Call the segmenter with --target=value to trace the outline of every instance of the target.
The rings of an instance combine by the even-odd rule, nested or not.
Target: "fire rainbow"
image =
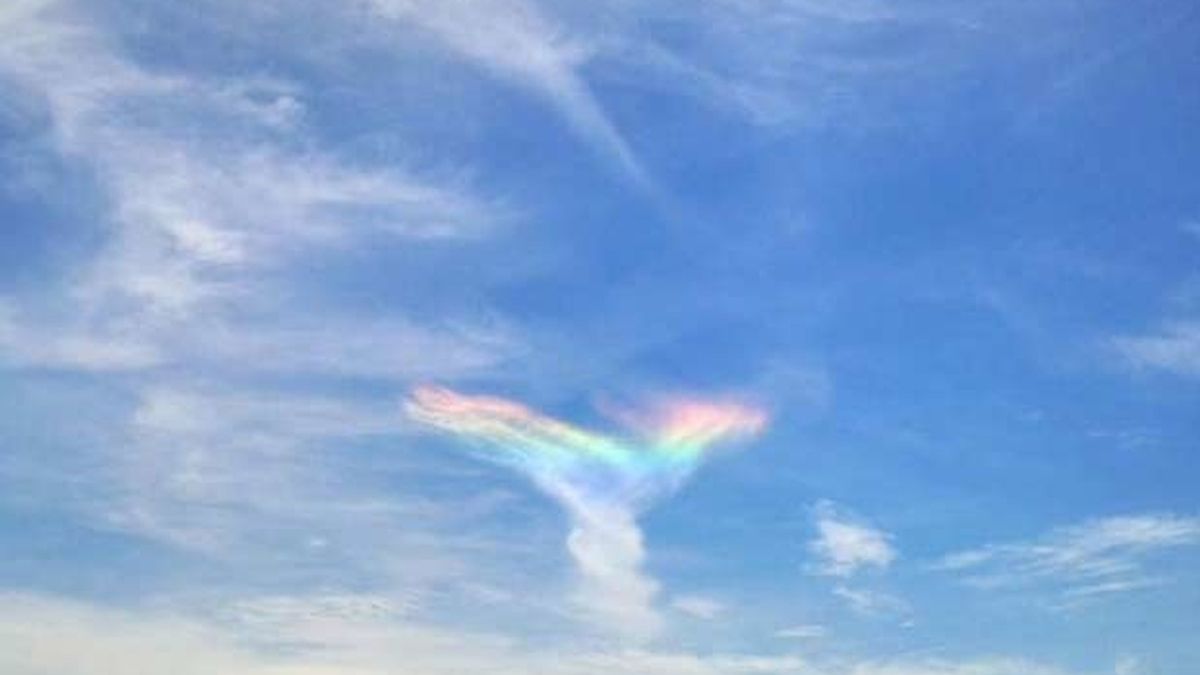
[[[486,448],[487,458],[528,471],[540,478],[566,479],[573,483],[589,481],[615,489],[637,488],[650,481],[678,479],[692,472],[717,444],[754,436],[764,431],[768,418],[765,411],[743,403],[682,398],[664,398],[644,411],[608,411],[617,423],[626,429],[628,434],[610,435],[586,430],[538,412],[522,404],[500,397],[465,395],[442,387],[422,386],[412,391],[404,406],[412,419]]]

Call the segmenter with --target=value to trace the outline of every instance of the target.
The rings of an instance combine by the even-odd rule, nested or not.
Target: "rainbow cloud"
[[[646,411],[609,411],[610,416],[634,433],[624,438],[589,431],[539,413],[519,403],[497,397],[464,395],[444,388],[426,386],[414,389],[405,407],[411,418],[482,446],[488,459],[528,472],[547,489],[563,499],[576,497],[643,506],[695,470],[717,443],[756,435],[766,427],[767,415],[759,409],[738,403],[675,398],[662,400]]]
[[[521,471],[564,506],[573,521],[568,547],[583,576],[578,599],[589,615],[605,625],[634,636],[652,636],[662,623],[652,606],[658,585],[641,573],[644,550],[635,515],[682,484],[719,443],[754,437],[765,429],[768,417],[764,410],[738,402],[674,398],[662,399],[644,410],[605,410],[627,433],[615,436],[587,430],[534,411],[520,403],[497,397],[464,395],[445,388],[426,386],[415,388],[404,405],[410,418],[473,443],[487,459]]]

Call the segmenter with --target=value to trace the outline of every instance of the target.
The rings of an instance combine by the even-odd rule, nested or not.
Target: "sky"
[[[1200,656],[1200,128],[1200,9],[1189,1],[679,0],[3,0],[0,4],[0,671],[8,675],[460,675],[1190,675]]]

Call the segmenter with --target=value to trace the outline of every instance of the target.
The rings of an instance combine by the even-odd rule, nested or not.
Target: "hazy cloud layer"
[[[340,673],[383,674],[402,670],[438,675],[471,671],[504,674],[587,675],[607,673],[682,675],[729,675],[759,673],[806,675],[1082,675],[1019,659],[997,659],[962,662],[934,660],[822,664],[795,655],[765,656],[742,654],[695,655],[683,652],[628,650],[596,653],[587,649],[531,650],[496,634],[453,632],[396,618],[389,604],[364,598],[341,601],[298,598],[279,603],[264,621],[261,611],[242,605],[240,620],[254,625],[259,646],[247,645],[230,624],[200,620],[170,611],[130,612],[48,598],[9,595],[0,614],[0,666],[13,675],[31,675],[49,670],[61,675],[85,675],[100,667],[112,675],[142,673],[148,667],[198,675],[219,672],[235,675],[310,675]],[[39,644],[56,647],[28,649]]]
[[[948,555],[935,568],[962,576],[964,582],[979,588],[1035,588],[1046,585],[1064,603],[1075,603],[1159,585],[1169,581],[1148,569],[1148,563],[1154,558],[1174,550],[1200,545],[1200,519],[1172,514],[1145,514],[1104,518],[1055,529],[1032,541],[991,545]]]

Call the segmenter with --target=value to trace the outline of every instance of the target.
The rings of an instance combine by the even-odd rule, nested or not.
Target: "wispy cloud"
[[[1012,658],[992,658],[965,662],[943,659],[929,659],[912,662],[876,662],[856,665],[851,672],[857,675],[1041,675],[1065,675],[1065,671],[1056,667],[1024,659]]]
[[[394,167],[361,165],[320,146],[300,120],[305,92],[288,82],[149,69],[126,55],[112,37],[94,29],[85,12],[67,3],[42,2],[7,18],[0,54],[0,71],[40,102],[48,117],[52,151],[91,170],[111,209],[96,216],[104,241],[88,264],[46,291],[59,294],[54,303],[8,300],[0,310],[0,342],[10,359],[37,365],[99,370],[136,369],[194,359],[235,358],[246,364],[271,361],[281,366],[362,370],[397,344],[424,354],[426,365],[435,362],[440,343],[455,351],[456,338],[400,319],[375,319],[370,325],[311,321],[311,303],[298,303],[284,280],[290,267],[305,256],[336,254],[350,242],[369,235],[412,239],[475,236],[502,217],[503,209],[454,185],[438,185]],[[405,373],[395,362],[413,362],[410,352],[379,372]],[[480,357],[458,353],[447,357],[468,367]]]
[[[1200,321],[1185,321],[1167,324],[1160,332],[1146,335],[1120,337],[1112,339],[1112,344],[1130,363],[1137,367],[1158,369],[1189,377],[1200,375]]]
[[[653,182],[639,157],[597,97],[588,79],[601,80],[619,93],[654,92],[690,98],[709,110],[721,111],[759,128],[894,123],[895,110],[884,116],[871,114],[892,91],[890,83],[928,81],[952,74],[978,58],[1007,25],[1027,20],[1028,11],[938,4],[900,8],[877,2],[788,1],[771,3],[715,2],[700,4],[670,0],[642,3],[541,2],[534,0],[370,0],[378,15],[395,24],[419,28],[437,39],[448,51],[499,79],[543,96],[594,150],[644,187]],[[878,36],[932,33],[942,37],[936,41],[897,40],[904,48],[881,48]],[[675,33],[688,35],[687,41],[670,38]]]
[[[372,4],[383,17],[413,24],[429,31],[455,52],[494,75],[539,93],[558,109],[571,126],[601,155],[615,164],[637,183],[648,185],[649,178],[626,141],[606,114],[580,72],[580,68],[589,56],[590,49],[584,42],[571,36],[533,3],[519,0],[372,0]]]
[[[1114,675],[1138,675],[1145,672],[1140,660],[1135,657],[1126,655],[1119,658],[1114,668]]]
[[[1167,580],[1146,571],[1147,564],[1153,556],[1175,549],[1200,545],[1200,519],[1170,514],[1149,514],[1103,518],[1052,530],[1036,540],[1006,544],[996,544],[947,555],[935,565],[935,569],[961,575],[965,583],[982,588],[1013,588],[1047,586],[1063,604],[1070,605],[1101,596],[1112,595],[1160,584]]]
[[[833,594],[844,602],[854,613],[867,617],[898,617],[911,615],[911,608],[907,602],[897,596],[879,590],[843,585],[839,585],[833,588]],[[911,618],[905,618],[906,623],[911,621]]]
[[[433,675],[468,672],[507,674],[586,675],[593,673],[732,675],[742,673],[819,673],[795,656],[721,655],[700,656],[682,652],[627,650],[604,651],[579,644],[578,649],[540,650],[496,634],[450,630],[407,620],[387,600],[364,597],[332,599],[325,597],[270,598],[233,605],[216,620],[195,614],[165,609],[135,611],[111,609],[49,598],[9,595],[0,611],[0,667],[13,675],[29,675],[50,670],[63,675],[82,675],[98,668],[113,675],[163,670],[206,675],[217,672],[244,675],[316,675],[354,673],[416,672]],[[25,649],[30,644],[47,644],[51,636],[57,648],[51,650]],[[254,629],[248,642],[241,631],[247,624]]]
[[[0,605],[0,666],[6,674],[23,675],[52,672],[58,675],[90,675],[99,669],[108,675],[167,671],[191,675],[230,674],[245,675],[377,675],[396,672],[417,672],[426,675],[479,672],[501,675],[744,675],[756,673],[786,675],[1071,675],[1066,671],[1024,659],[858,661],[844,658],[826,664],[791,654],[720,653],[698,654],[685,651],[603,650],[583,643],[560,649],[543,649],[489,632],[455,631],[406,619],[393,603],[370,596],[269,598],[237,604],[216,617],[175,607],[118,609],[40,596],[7,594]],[[254,626],[253,640],[245,640],[245,621]]]
[[[0,28],[2,28],[7,24],[11,24],[23,20],[54,0],[15,0],[5,4],[3,8],[0,8]]]
[[[777,630],[774,634],[776,638],[787,639],[818,639],[826,636],[828,631],[824,626],[813,624],[802,624]]]
[[[1188,312],[1160,323],[1157,329],[1137,334],[1118,335],[1107,340],[1107,347],[1130,365],[1137,369],[1162,371],[1183,377],[1200,377],[1200,320]],[[1200,237],[1200,222],[1187,222],[1179,227],[1185,235]]]
[[[892,536],[843,511],[831,502],[822,502],[813,509],[817,536],[809,545],[809,550],[818,560],[817,569],[819,573],[837,577],[850,577],[864,568],[887,569],[898,555],[892,541]]]
[[[695,618],[706,620],[714,620],[723,615],[727,609],[726,605],[717,599],[700,595],[685,595],[675,597],[671,603],[672,607],[678,611]]]
[[[882,571],[888,569],[898,556],[891,534],[873,526],[860,517],[829,501],[821,501],[813,509],[813,518],[816,536],[807,546],[815,561],[809,566],[813,573],[836,578],[840,580],[832,589],[832,593],[856,614],[868,617],[898,616],[910,614],[909,605],[898,597],[881,590],[850,585],[847,581],[865,570]]]
[[[353,313],[321,300],[304,287],[305,266],[359,249],[367,241],[439,243],[477,239],[506,218],[506,210],[455,179],[432,180],[403,166],[352,160],[305,122],[310,91],[296,83],[255,76],[231,76],[194,67],[149,66],[91,13],[103,8],[49,0],[8,7],[0,18],[0,72],[11,95],[37,103],[21,109],[40,118],[42,149],[86,176],[99,197],[90,222],[76,224],[97,245],[81,251],[76,265],[36,290],[0,299],[0,360],[6,369],[51,369],[89,375],[129,414],[106,418],[105,443],[70,448],[88,468],[78,504],[64,505],[89,521],[252,567],[273,556],[287,556],[376,580],[454,572],[468,555],[440,518],[454,516],[414,490],[397,496],[359,479],[359,461],[326,451],[377,437],[404,437],[403,426],[394,414],[394,393],[346,383],[406,383],[411,378],[451,378],[490,370],[518,348],[511,333],[492,319],[442,315],[415,320],[400,307]],[[336,524],[349,513],[395,546],[375,546]],[[74,200],[73,194],[47,194],[47,200]],[[478,533],[471,545],[486,546],[488,536]]]
[[[499,210],[452,187],[437,186],[392,168],[355,165],[315,146],[290,111],[303,110],[302,93],[289,83],[150,70],[125,56],[109,36],[90,29],[87,17],[61,3],[50,3],[6,26],[0,69],[45,104],[55,151],[90,168],[113,207],[103,219],[111,234],[88,269],[71,280],[68,299],[78,308],[66,325],[67,317],[26,317],[25,322],[56,318],[56,332],[68,335],[53,353],[80,354],[74,361],[144,361],[122,356],[112,343],[136,331],[145,333],[191,315],[200,306],[209,311],[247,300],[269,288],[268,281],[300,253],[316,249],[335,250],[347,240],[373,231],[411,238],[470,235],[494,220]]]
[[[367,475],[385,470],[394,481],[428,477],[437,467],[375,460],[349,451],[331,452],[330,447],[356,448],[384,438],[394,444],[412,436],[406,422],[395,415],[394,404],[364,395],[340,396],[222,384],[158,383],[143,388],[119,445],[93,453],[102,464],[89,478],[106,482],[102,501],[80,504],[86,515],[104,526],[150,538],[240,569],[285,558],[323,578],[326,570],[370,585],[421,584],[455,578],[497,542],[484,525],[492,512],[504,505],[504,495],[487,489],[450,506],[413,487],[399,493]],[[459,522],[479,525],[474,535],[456,534]],[[345,528],[346,518],[352,518],[357,528]]]
[[[880,115],[863,114],[879,105],[877,97],[889,96],[890,82],[902,77],[910,82],[935,79],[962,66],[978,56],[970,50],[954,48],[967,43],[964,36],[983,49],[985,34],[975,28],[984,20],[996,25],[1012,19],[989,8],[941,5],[898,6],[875,2],[839,2],[796,0],[768,3],[726,2],[692,3],[667,0],[659,2],[617,4],[588,16],[605,29],[593,42],[597,45],[596,59],[617,72],[609,76],[617,81],[688,97],[702,105],[762,128],[799,128],[811,126],[881,124]],[[926,42],[906,41],[904,49],[880,48],[879,34],[902,35],[910,33],[934,33],[943,38]],[[686,41],[671,39],[672,32],[655,30],[666,23],[690,36]],[[882,124],[894,123],[896,111],[891,110]]]

